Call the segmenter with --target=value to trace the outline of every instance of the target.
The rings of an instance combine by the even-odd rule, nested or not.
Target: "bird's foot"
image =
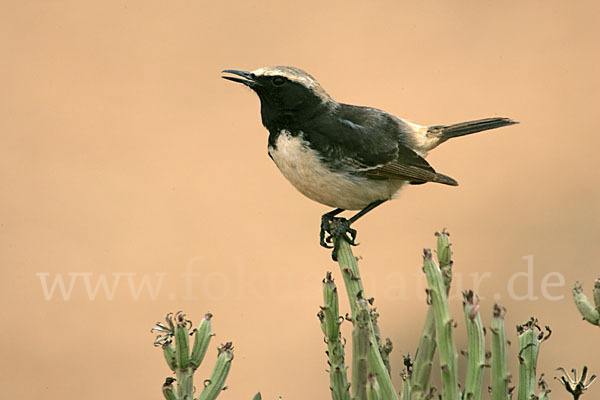
[[[332,248],[332,259],[337,262],[337,256],[339,245],[339,239],[343,239],[351,245],[355,247],[358,243],[355,242],[357,231],[350,226],[351,224],[347,219],[333,216],[326,214],[322,216],[320,235],[320,245],[326,248]]]

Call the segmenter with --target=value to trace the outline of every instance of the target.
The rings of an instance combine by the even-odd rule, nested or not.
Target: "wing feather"
[[[368,177],[374,179],[389,179],[404,180],[414,183],[436,182],[451,185],[458,185],[455,180],[445,175],[437,173],[426,160],[404,144],[401,136],[409,134],[405,130],[411,129],[401,120],[383,111],[367,107],[363,107],[340,104],[336,119],[327,118],[319,121],[308,130],[311,134],[311,143],[316,144],[322,153],[324,160],[330,162],[332,167]]]

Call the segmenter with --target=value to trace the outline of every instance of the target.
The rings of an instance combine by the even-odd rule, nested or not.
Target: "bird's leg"
[[[322,215],[321,219],[320,234],[320,246],[327,248],[332,248],[333,246],[328,245],[325,240],[325,234],[327,233],[331,234],[331,229],[330,225],[333,221],[335,216],[344,211],[344,209],[338,208],[327,213]],[[329,243],[332,240],[328,240]],[[330,237],[326,238],[329,239]]]
[[[323,214],[321,226],[321,246],[328,248],[332,248],[326,244],[329,243],[334,242],[332,257],[334,261],[337,261],[337,255],[338,247],[333,239],[337,239],[342,238],[347,241],[350,245],[356,246],[358,244],[355,242],[357,231],[350,227],[353,223],[373,209],[385,202],[387,200],[377,200],[367,205],[367,206],[347,220],[344,218],[335,218],[335,216],[344,210],[338,209],[334,210],[331,212],[324,215]],[[325,232],[331,234],[325,239]]]

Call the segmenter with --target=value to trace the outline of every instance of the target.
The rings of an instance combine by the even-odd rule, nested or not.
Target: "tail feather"
[[[458,182],[452,178],[446,175],[440,173],[436,173],[435,179],[432,181],[434,182],[448,185],[453,186],[458,186]]]
[[[487,118],[478,120],[470,121],[444,126],[433,126],[429,128],[429,132],[438,132],[443,139],[447,139],[467,135],[478,132],[515,124],[519,123],[508,118]]]

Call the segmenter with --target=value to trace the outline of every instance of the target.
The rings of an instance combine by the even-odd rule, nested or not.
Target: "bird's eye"
[[[283,86],[286,82],[285,78],[278,76],[276,76],[272,78],[272,84],[277,87]]]

